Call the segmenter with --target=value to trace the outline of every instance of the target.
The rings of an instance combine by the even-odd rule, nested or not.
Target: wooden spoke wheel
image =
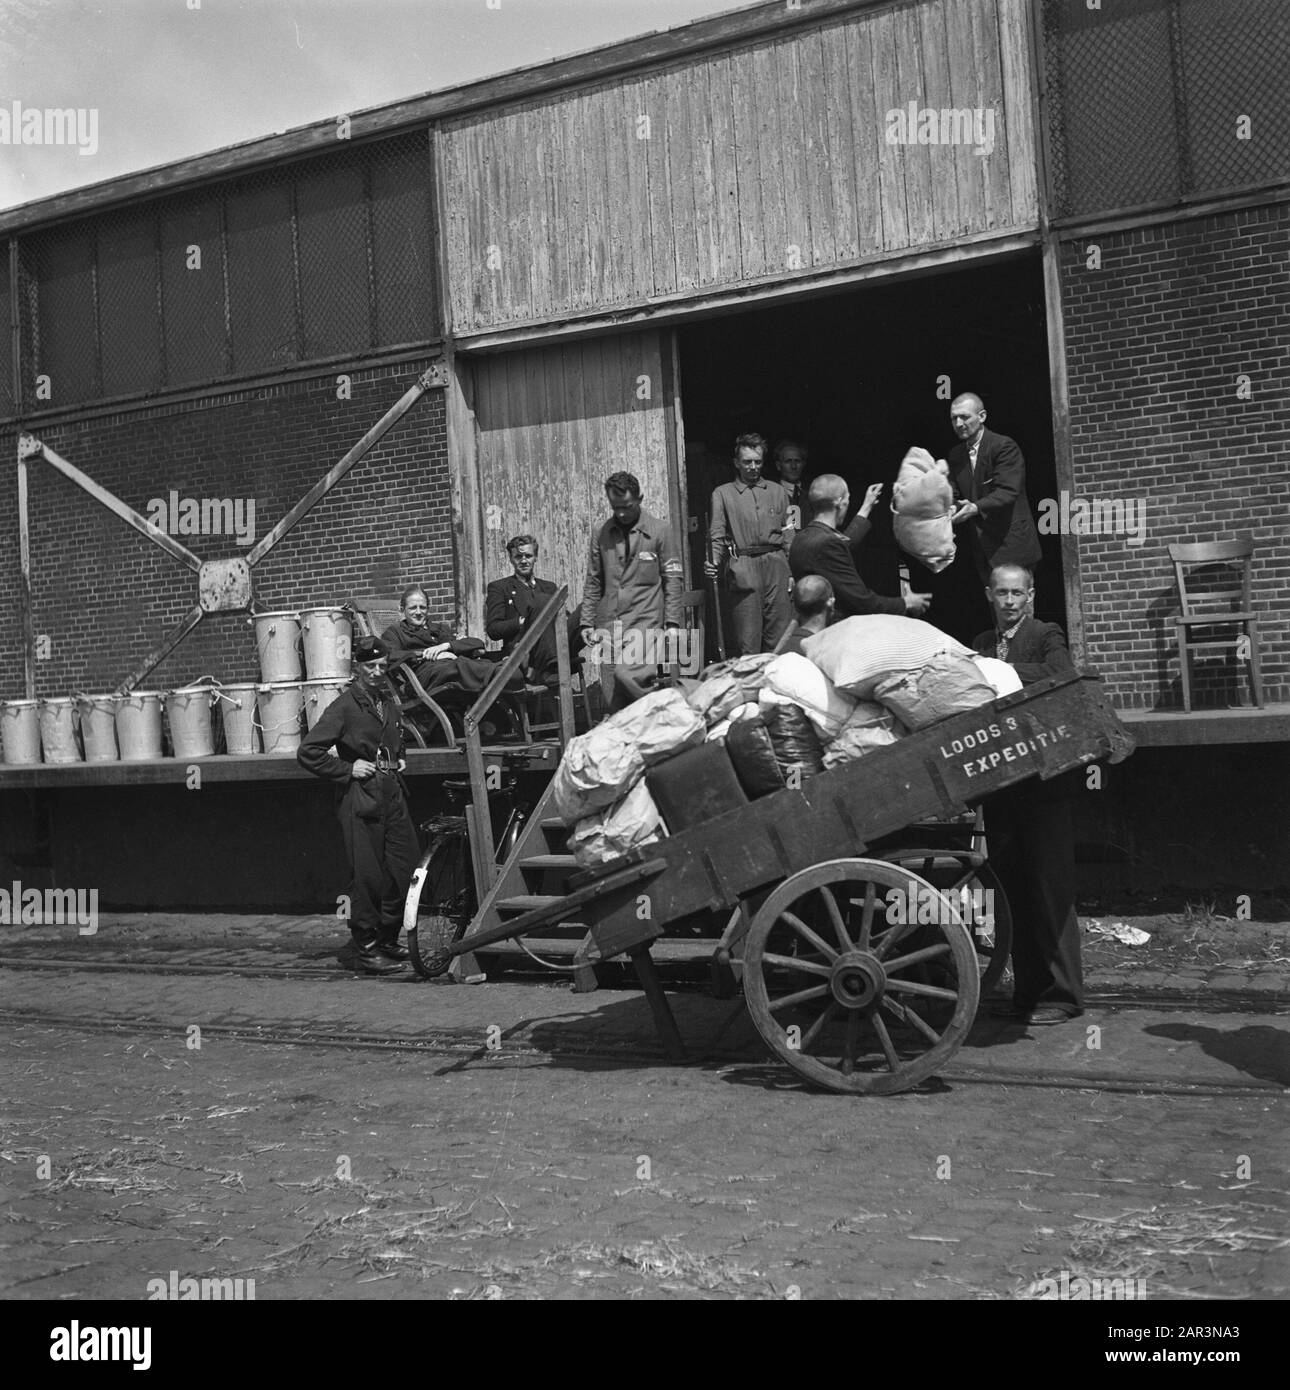
[[[967,850],[936,848],[902,848],[883,855],[887,858],[919,876],[947,895],[958,909],[973,939],[981,975],[979,990],[981,999],[986,1000],[1003,984],[1010,981],[1009,969],[1013,935],[1013,924],[1009,903],[998,877],[988,863]]]
[[[841,859],[819,864],[793,875],[772,892],[754,917],[743,950],[743,981],[746,1000],[756,1027],[772,1050],[802,1076],[826,1089],[857,1094],[890,1094],[910,1088],[936,1072],[953,1055],[972,1024],[978,1004],[980,972],[972,938],[953,901],[903,866],[879,860]]]

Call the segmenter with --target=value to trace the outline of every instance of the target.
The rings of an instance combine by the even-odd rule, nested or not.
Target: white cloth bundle
[[[994,690],[997,698],[1020,691],[1023,687],[1023,683],[1015,667],[1008,662],[982,655],[975,655],[974,661]]]
[[[850,617],[807,639],[803,644],[804,655],[829,677],[838,690],[860,699],[872,698],[876,686],[890,674],[919,670],[943,651],[971,658],[973,651],[924,621],[896,615],[877,614]]]
[[[935,573],[952,563],[956,550],[952,524],[953,492],[945,460],[936,460],[924,449],[914,446],[905,455],[893,488],[892,507],[894,536],[899,547]]]
[[[766,686],[759,701],[768,691],[796,705],[805,712],[819,735],[826,741],[835,737],[854,708],[855,701],[837,689],[821,669],[813,661],[795,653],[785,653],[778,656],[766,669]]]

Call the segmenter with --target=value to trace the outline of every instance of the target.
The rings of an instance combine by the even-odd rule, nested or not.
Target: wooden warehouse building
[[[194,621],[194,568],[114,510],[174,517],[186,499],[254,500],[254,535],[175,535],[200,561],[250,554],[259,607],[292,610],[424,583],[436,612],[481,633],[484,583],[507,572],[504,539],[528,530],[542,543],[539,572],[580,592],[586,545],[608,473],[625,468],[643,480],[647,506],[671,518],[696,576],[707,500],[742,429],[806,441],[814,469],[843,472],[853,489],[891,478],[910,443],[946,453],[950,394],[974,389],[1026,455],[1030,501],[1065,519],[1100,501],[1093,532],[1044,535],[1041,608],[1067,625],[1077,659],[1101,672],[1145,747],[1080,812],[1089,883],[1267,894],[1290,891],[1281,845],[1290,822],[1290,133],[1290,13],[1276,0],[855,0],[775,2],[94,185],[0,214],[9,266],[0,288],[0,444],[9,460],[0,488],[0,698],[108,690],[142,670],[150,687],[257,677],[245,613]],[[327,910],[340,874],[327,794],[287,761],[255,782],[210,780],[197,799],[174,768],[139,786],[101,767],[0,769],[0,877],[100,885],[104,906]],[[1242,666],[1209,664],[1191,713],[1181,712],[1171,542],[1250,538],[1265,704],[1250,710]],[[895,593],[898,553],[880,527],[867,556],[871,584]],[[937,579],[943,608],[975,576],[959,567]],[[400,401],[404,412],[373,442],[368,433]]]

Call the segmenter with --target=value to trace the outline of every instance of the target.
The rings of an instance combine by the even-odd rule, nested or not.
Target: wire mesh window
[[[386,140],[21,237],[24,409],[39,410],[238,377],[325,358],[422,343],[438,337],[428,140],[421,134]]]
[[[1085,0],[1044,0],[1044,59],[1049,96],[1049,140],[1056,216],[1070,216],[1172,202],[1189,195],[1258,186],[1290,178],[1290,103],[1285,100],[1287,68],[1290,64],[1290,5],[1284,0],[1116,0],[1091,10]]]

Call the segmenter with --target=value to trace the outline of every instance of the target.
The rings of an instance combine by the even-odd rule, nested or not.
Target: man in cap
[[[418,841],[400,774],[405,765],[400,706],[387,677],[388,651],[381,639],[361,635],[353,641],[353,682],[326,709],[298,748],[297,762],[308,771],[336,784],[337,810],[351,873],[350,927],[357,964],[367,973],[387,973],[409,956],[399,941],[405,896],[419,857]]]

